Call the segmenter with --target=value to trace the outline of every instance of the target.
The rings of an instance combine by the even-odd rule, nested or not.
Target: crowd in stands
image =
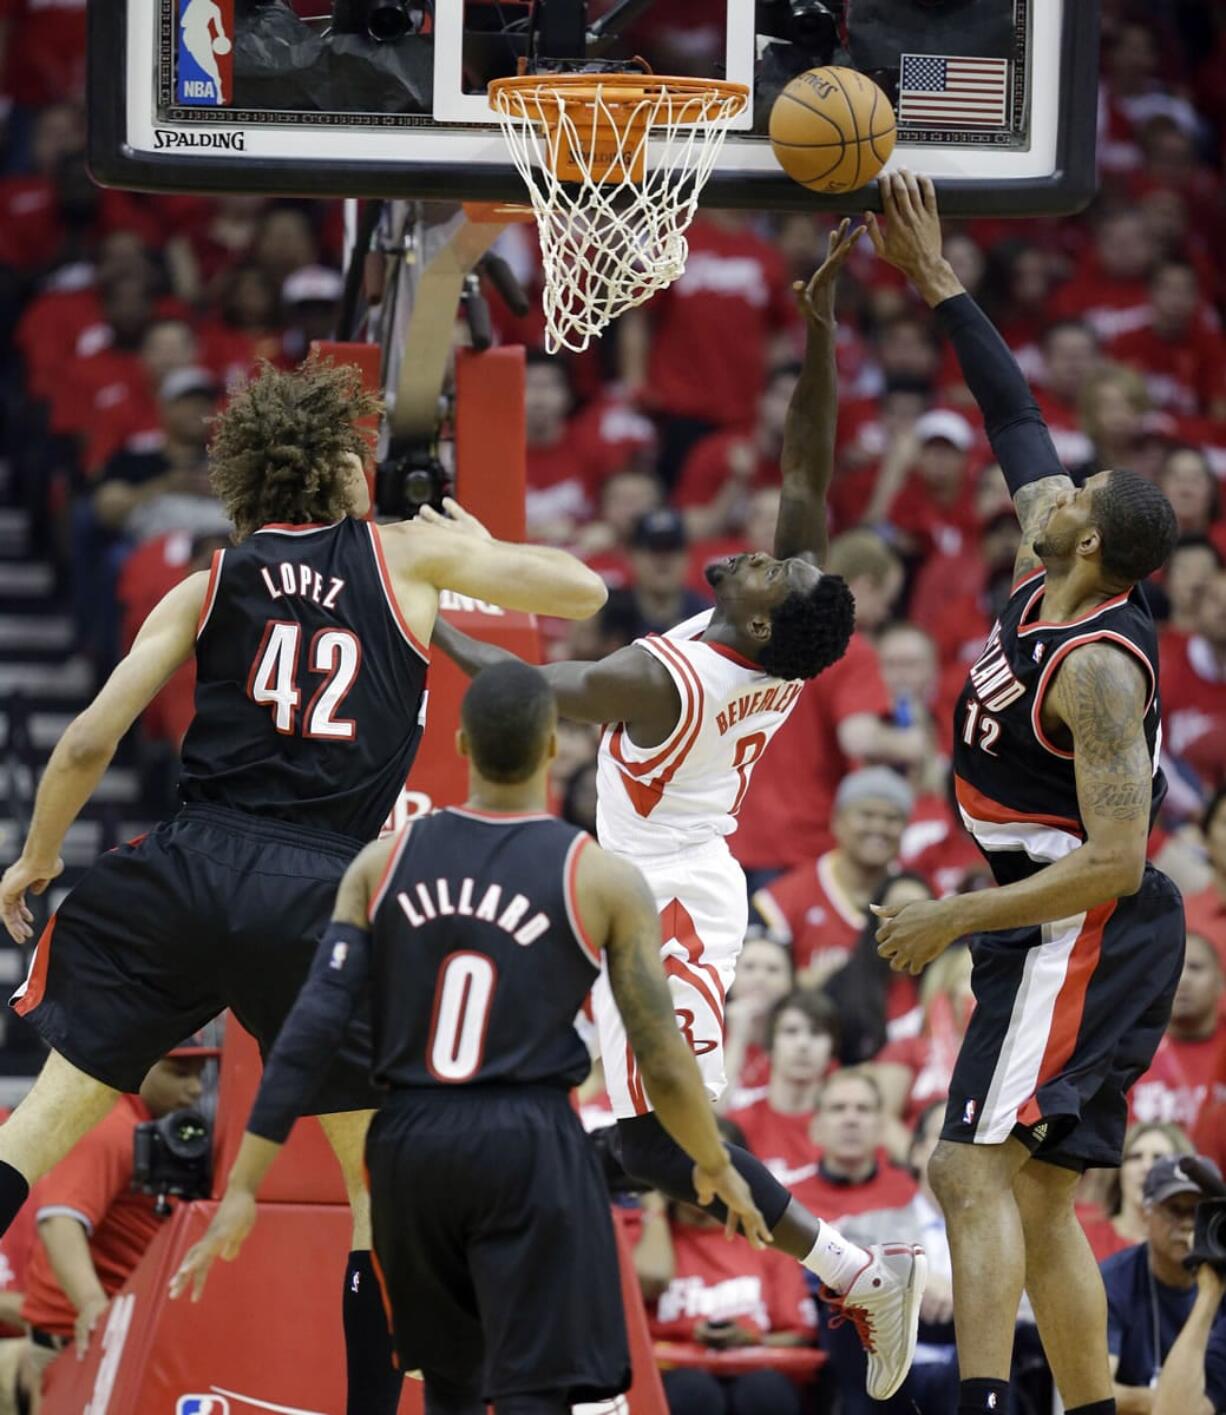
[[[951,707],[1009,589],[1019,531],[975,406],[927,311],[863,242],[840,286],[840,408],[829,564],[855,592],[857,630],[846,657],[812,684],[754,774],[731,845],[750,878],[753,923],[728,1006],[726,1121],[808,1205],[863,1241],[903,1234],[925,1243],[933,1266],[916,1369],[896,1408],[944,1415],[956,1390],[948,1243],[923,1167],[935,1144],[954,1058],[972,1006],[969,947],[957,945],[919,980],[893,974],[876,955],[870,904],[983,888],[988,874],[950,804]],[[1195,1149],[1226,1168],[1226,282],[1219,250],[1226,202],[1226,4],[1104,0],[1098,199],[1085,215],[1018,222],[986,217],[947,225],[947,255],[1017,353],[1071,474],[1125,464],[1160,482],[1176,509],[1182,537],[1168,565],[1144,586],[1161,628],[1163,763],[1172,785],[1150,851],[1186,894],[1188,953],[1167,1037],[1128,1100],[1133,1125],[1120,1171],[1084,1180],[1083,1224],[1107,1275],[1122,1409],[1164,1412],[1151,1387],[1197,1303],[1213,1314],[1213,1280],[1184,1272],[1193,1199],[1173,1163]],[[160,596],[208,557],[229,531],[206,481],[209,423],[232,384],[259,358],[290,367],[333,325],[341,292],[339,205],[259,196],[137,196],[94,188],[83,159],[84,0],[0,0],[0,452],[72,599],[77,648],[105,672]],[[581,358],[546,358],[539,312],[517,319],[491,295],[499,338],[527,343],[528,535],[579,550],[608,580],[611,598],[594,622],[543,626],[550,655],[594,658],[693,615],[709,603],[704,566],[730,551],[770,548],[778,502],[780,445],[804,334],[790,287],[819,263],[827,223],[807,215],[705,211],[693,222],[686,274]],[[838,1395],[847,1413],[861,1410],[858,1342],[817,1312],[792,1263],[727,1245],[702,1213],[648,1196],[637,1205],[636,1254],[673,1411],[792,1412]],[[554,780],[559,811],[593,824],[595,732],[565,724]],[[190,665],[168,687],[141,724],[142,738],[175,749],[193,710]],[[1018,1341],[1019,1411],[1041,1408],[1042,1354],[1023,1312]],[[527,287],[540,294],[532,228],[511,226],[500,248]],[[0,1273],[0,1319],[19,1320],[21,1274]],[[602,1123],[599,1070],[584,1095],[587,1122]],[[815,1343],[827,1358],[814,1396]]]

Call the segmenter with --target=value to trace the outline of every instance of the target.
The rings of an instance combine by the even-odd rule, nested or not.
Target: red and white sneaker
[[[823,1288],[820,1295],[836,1312],[829,1325],[833,1328],[851,1321],[867,1354],[866,1391],[873,1400],[884,1401],[895,1394],[908,1374],[915,1353],[920,1306],[927,1278],[928,1261],[923,1248],[903,1243],[887,1243],[868,1246],[871,1261],[859,1271],[846,1293],[838,1294]]]

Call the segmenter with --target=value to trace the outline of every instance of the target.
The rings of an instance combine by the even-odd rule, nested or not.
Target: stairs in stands
[[[87,704],[96,686],[93,664],[75,649],[72,616],[53,562],[34,541],[29,511],[19,504],[5,464],[0,461],[0,866],[7,866],[18,854],[29,818],[35,786],[46,761],[67,724]],[[63,846],[65,869],[43,900],[31,900],[39,926],[100,852],[149,828],[159,806],[146,798],[132,743],[126,742]],[[41,1049],[31,1030],[0,1007],[0,1104],[12,1104],[41,1064]],[[0,996],[6,995],[23,977],[29,962],[28,951],[15,947],[0,930]]]

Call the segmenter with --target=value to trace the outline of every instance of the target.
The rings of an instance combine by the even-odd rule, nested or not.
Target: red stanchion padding
[[[428,679],[427,719],[425,733],[406,786],[397,803],[390,825],[398,829],[409,819],[438,808],[461,803],[467,796],[468,775],[466,762],[456,753],[455,741],[462,699],[471,681],[441,653],[432,653]],[[540,640],[534,616],[517,613],[446,591],[441,597],[441,610],[450,623],[472,637],[503,647],[529,662],[540,663]]]
[[[222,1053],[214,1146],[214,1198],[220,1197],[241,1141],[263,1070],[257,1044],[231,1013],[227,1015]],[[316,1119],[307,1117],[299,1119],[286,1146],[278,1157],[259,1192],[262,1202],[345,1204],[347,1199],[340,1167]]]
[[[180,1206],[151,1245],[129,1282],[114,1298],[83,1362],[70,1349],[48,1369],[41,1415],[214,1415],[240,1415],[272,1410],[284,1415],[337,1415],[344,1407],[345,1380],[340,1286],[351,1235],[348,1209],[335,1205],[260,1204],[260,1216],[236,1263],[215,1262],[201,1303],[167,1300],[167,1285],[189,1248],[200,1238],[217,1208],[213,1200]],[[668,1415],[662,1386],[654,1360],[629,1245],[620,1223],[615,1223],[635,1380],[629,1396],[630,1415]],[[406,1379],[398,1415],[422,1415],[421,1385]]]
[[[634,1379],[629,1394],[630,1415],[668,1415],[668,1408],[660,1375],[655,1360],[645,1308],[633,1260],[633,1250],[624,1221],[624,1211],[613,1208],[614,1226],[618,1248],[622,1292]]]
[[[456,487],[458,500],[500,540],[523,541],[525,529],[526,455],[524,400],[525,364],[523,347],[506,346],[479,353],[462,349],[455,354],[455,408]]]
[[[271,1410],[286,1415],[338,1415],[345,1405],[345,1369],[340,1292],[351,1235],[348,1209],[333,1205],[261,1205],[259,1219],[237,1263],[216,1262],[200,1304],[166,1299],[167,1284],[188,1249],[202,1235],[217,1206],[210,1201],[180,1207],[157,1237],[125,1288],[115,1296],[83,1362],[70,1349],[49,1368],[41,1415],[211,1415],[246,1415]],[[406,1380],[399,1415],[422,1415],[421,1384]]]

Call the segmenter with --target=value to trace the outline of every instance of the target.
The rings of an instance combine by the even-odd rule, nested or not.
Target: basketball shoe
[[[908,1374],[915,1352],[920,1306],[927,1278],[927,1258],[922,1247],[899,1243],[869,1245],[870,1260],[855,1277],[846,1293],[838,1294],[824,1288],[820,1296],[836,1311],[830,1323],[832,1329],[851,1321],[867,1354],[866,1392],[873,1400],[884,1401],[896,1393]]]

